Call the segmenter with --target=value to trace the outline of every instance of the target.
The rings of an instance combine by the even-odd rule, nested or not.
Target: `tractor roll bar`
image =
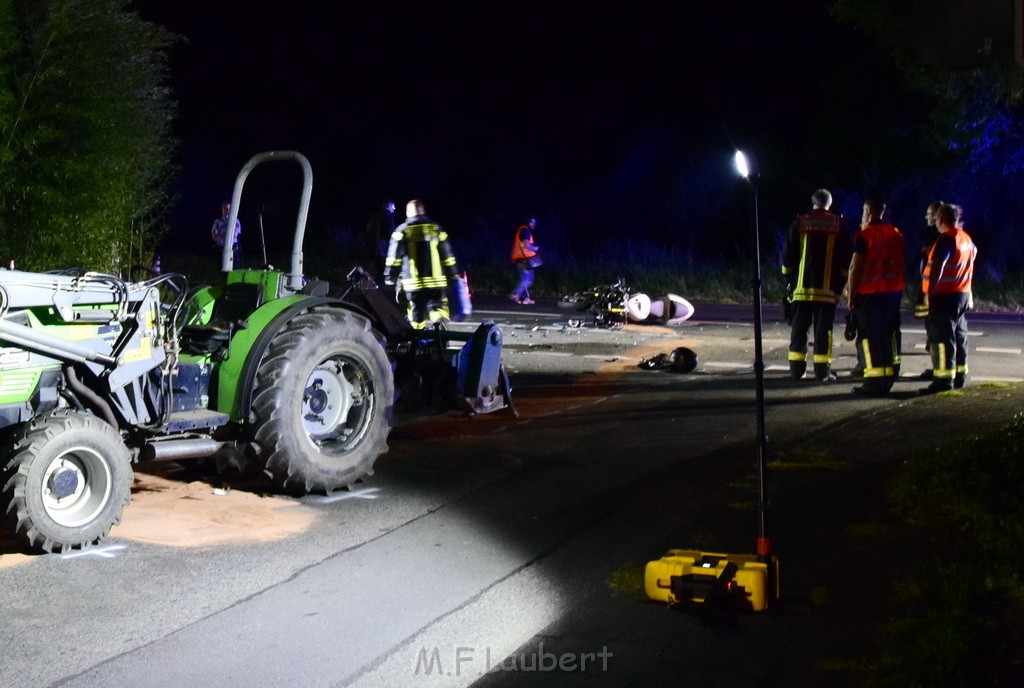
[[[272,151],[256,154],[245,164],[237,176],[233,192],[222,256],[221,270],[228,273],[232,268],[232,241],[228,241],[228,237],[232,237],[245,180],[253,168],[264,162],[275,160],[293,160],[299,163],[303,170],[304,183],[296,225],[291,258],[291,268],[287,276],[289,288],[296,291],[302,290],[303,268],[303,259],[302,246],[312,188],[312,170],[308,159],[298,151]]]

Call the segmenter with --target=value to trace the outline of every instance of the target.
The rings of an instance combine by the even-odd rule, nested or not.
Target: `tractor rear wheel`
[[[393,415],[394,383],[389,360],[366,319],[344,310],[307,311],[291,320],[274,339],[258,369],[252,407],[256,440],[269,472],[281,485],[304,492],[328,492],[350,485],[364,475],[371,474],[374,461],[387,450],[386,441]]]
[[[4,471],[0,506],[17,539],[30,548],[47,552],[62,551],[97,543],[106,537],[113,525],[119,523],[124,509],[129,501],[133,477],[130,452],[117,431],[101,419],[74,411],[63,410],[30,422],[19,432]]]

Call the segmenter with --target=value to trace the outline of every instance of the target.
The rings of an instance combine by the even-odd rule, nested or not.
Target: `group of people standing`
[[[853,389],[853,393],[869,396],[886,396],[899,376],[901,361],[900,307],[906,280],[905,238],[898,228],[885,221],[886,205],[878,198],[867,198],[864,203],[860,227],[850,242],[843,230],[842,217],[831,212],[832,195],[827,189],[819,189],[812,194],[812,211],[798,216],[788,231],[783,250],[782,271],[787,283],[787,318],[792,326],[788,358],[792,379],[802,379],[806,373],[808,331],[813,325],[814,341],[812,360],[815,379],[825,381],[837,379],[832,369],[833,326],[836,307],[844,293],[852,320],[848,333],[855,331],[858,360],[856,373],[863,376],[863,384]],[[924,318],[932,368],[923,376],[932,382],[919,392],[929,394],[963,387],[968,373],[966,312],[973,306],[972,281],[977,248],[963,228],[959,206],[938,202],[929,206],[926,217],[930,228],[923,237],[920,267],[920,294],[914,315]]]

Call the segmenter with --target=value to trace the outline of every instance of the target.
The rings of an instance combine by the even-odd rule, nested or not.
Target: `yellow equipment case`
[[[712,595],[726,595],[732,597],[738,610],[751,611],[764,611],[770,602],[778,598],[778,562],[773,558],[747,554],[724,554],[691,550],[671,549],[661,559],[647,562],[644,579],[646,595],[652,600],[676,604],[688,602],[702,603]]]

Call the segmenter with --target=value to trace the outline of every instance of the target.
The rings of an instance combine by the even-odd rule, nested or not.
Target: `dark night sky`
[[[309,156],[315,176],[310,233],[337,227],[361,228],[384,199],[425,198],[430,213],[457,235],[481,231],[508,233],[525,215],[536,213],[549,239],[578,240],[582,232],[602,238],[621,232],[672,244],[688,224],[715,225],[735,216],[737,190],[729,167],[734,146],[746,147],[799,189],[799,197],[779,201],[785,213],[801,211],[812,188],[797,166],[836,51],[858,48],[852,32],[833,23],[820,0],[795,0],[779,3],[727,0],[699,4],[672,0],[598,3],[573,0],[513,2],[418,2],[138,0],[141,15],[186,38],[171,51],[172,84],[179,104],[180,176],[176,189],[183,199],[171,219],[174,237],[205,233],[243,162],[257,151],[292,148]],[[274,192],[257,187],[255,192],[273,205]],[[297,182],[285,195],[298,196]]]

